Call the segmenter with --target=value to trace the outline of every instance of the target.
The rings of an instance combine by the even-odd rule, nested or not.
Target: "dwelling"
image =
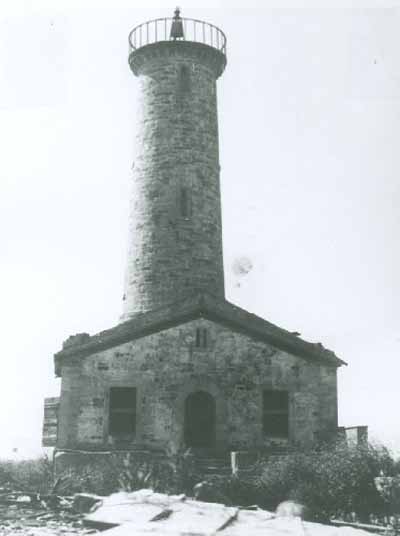
[[[191,447],[195,451],[216,451],[282,449],[308,446],[336,435],[337,429],[337,370],[344,362],[320,344],[312,344],[289,332],[226,301],[224,287],[216,83],[226,67],[226,38],[222,31],[208,23],[181,18],[178,9],[173,18],[146,22],[131,31],[129,64],[140,85],[140,104],[129,228],[129,245],[122,318],[118,325],[93,336],[83,333],[69,337],[55,356],[55,374],[61,378],[60,399],[48,399],[45,411],[44,444],[55,446],[59,453],[100,452],[142,450],[176,453]]]

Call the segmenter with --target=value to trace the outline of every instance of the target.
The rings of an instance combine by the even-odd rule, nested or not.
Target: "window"
[[[189,219],[191,215],[191,205],[189,193],[188,188],[184,187],[183,186],[180,190],[180,212],[182,217],[186,219]]]
[[[263,431],[265,436],[273,437],[286,438],[288,437],[289,427],[289,416],[288,391],[266,390],[263,393]]]
[[[114,387],[110,389],[109,416],[109,434],[115,436],[134,435],[136,428],[136,388],[128,387]]]
[[[181,65],[179,71],[179,76],[178,81],[179,93],[182,95],[190,92],[190,88],[191,84],[189,67],[186,65]]]
[[[206,328],[197,328],[196,331],[196,347],[199,348],[206,348],[208,344],[208,333]]]

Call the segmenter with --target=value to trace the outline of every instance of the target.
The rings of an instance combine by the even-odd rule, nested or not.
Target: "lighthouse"
[[[217,99],[217,81],[226,67],[226,38],[222,31],[212,25],[199,21],[182,19],[178,8],[167,25],[164,20],[145,23],[135,28],[129,36],[130,48],[129,65],[138,82],[139,98],[130,212],[128,258],[125,283],[123,319],[164,306],[205,290],[218,297],[224,298],[224,278],[223,265]]]
[[[197,456],[228,459],[231,451],[243,451],[256,456],[261,452],[283,452],[335,436],[337,431],[337,369],[344,363],[334,353],[231,303],[225,299],[224,285],[217,94],[217,84],[227,64],[227,41],[223,32],[211,23],[182,17],[177,8],[172,17],[145,22],[135,27],[129,35],[129,66],[135,78],[139,100],[130,204],[128,250],[122,317],[120,322],[109,329],[93,335],[84,332],[69,336],[54,357],[55,374],[62,379],[60,397],[46,400],[43,444],[54,447],[65,465],[103,460],[113,453],[164,458],[190,450]]]

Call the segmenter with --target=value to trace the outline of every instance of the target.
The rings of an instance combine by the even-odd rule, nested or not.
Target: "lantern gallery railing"
[[[157,19],[142,23],[133,29],[129,35],[129,51],[131,52],[143,46],[162,41],[167,41],[180,40],[201,43],[205,44],[217,49],[224,54],[226,54],[226,36],[219,28],[209,23],[198,20],[179,17],[179,10],[174,17]]]

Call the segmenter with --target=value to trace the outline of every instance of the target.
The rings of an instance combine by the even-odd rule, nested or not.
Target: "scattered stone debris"
[[[296,503],[288,502],[281,504],[276,513],[262,510],[255,506],[250,509],[243,509],[216,503],[204,502],[188,498],[184,495],[168,495],[154,492],[148,489],[132,492],[119,492],[106,497],[82,493],[67,497],[59,496],[54,493],[47,495],[25,492],[17,492],[0,488],[0,536],[86,536],[103,531],[105,536],[203,536],[210,536],[218,534],[222,536],[323,536],[366,536],[373,533],[349,527],[340,527],[307,522],[302,519],[304,508]]]
[[[34,492],[20,492],[0,487],[0,536],[11,536],[15,535],[26,536],[84,536],[97,533],[98,529],[88,528],[83,525],[83,514],[74,510],[74,503],[75,497],[64,497],[53,494],[41,494]]]
[[[79,493],[74,496],[72,504],[72,508],[75,512],[80,513],[88,513],[95,509],[102,504],[104,497],[86,493]]]
[[[121,492],[104,498],[93,511],[84,518],[84,526],[105,530],[104,536],[179,536],[208,536],[220,534],[224,536],[353,536],[366,536],[373,533],[348,527],[337,527],[308,522],[301,519],[305,511],[303,506],[289,501],[284,503],[273,513],[254,507],[250,509],[243,509],[216,503],[197,501],[182,495],[167,495],[153,492],[146,489],[134,492]]]
[[[306,519],[307,514],[307,510],[305,506],[301,504],[297,503],[293,501],[284,501],[277,506],[276,513],[276,517],[280,517],[293,518],[299,517],[302,519]]]

